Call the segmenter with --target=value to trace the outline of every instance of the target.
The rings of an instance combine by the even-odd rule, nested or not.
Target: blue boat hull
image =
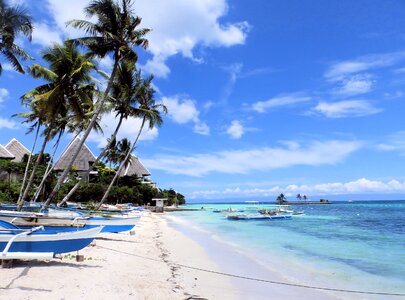
[[[84,239],[66,240],[51,241],[31,242],[26,242],[22,241],[22,242],[15,241],[11,246],[9,252],[52,252],[56,254],[66,253],[70,252],[77,251],[86,247],[92,242],[94,238],[82,238]],[[7,244],[6,242],[0,242],[0,252],[3,251]]]

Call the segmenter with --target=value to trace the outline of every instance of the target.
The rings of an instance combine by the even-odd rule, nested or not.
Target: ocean
[[[234,209],[255,210],[259,208],[270,208],[274,205],[265,203],[253,204],[242,203],[234,204],[192,204],[184,207],[201,209],[197,211],[174,212],[168,214],[169,225],[201,244],[223,272],[262,280],[259,289],[271,289],[274,283],[262,281],[276,281],[317,287],[368,292],[405,294],[405,201],[364,201],[318,205],[301,205],[291,206],[292,209],[305,211],[304,215],[295,216],[290,220],[236,221],[227,220],[226,214],[213,212],[214,209],[226,209],[230,207]],[[332,295],[342,299],[388,299],[389,295],[360,294],[334,291]],[[238,286],[250,292],[259,286],[254,286],[254,280],[248,280],[244,283],[238,279]]]

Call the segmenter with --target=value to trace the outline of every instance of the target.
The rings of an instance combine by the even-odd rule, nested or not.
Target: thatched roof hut
[[[130,162],[127,167],[122,169],[119,175],[120,177],[127,176],[137,175],[137,177],[141,178],[146,176],[150,176],[151,175],[149,171],[145,168],[136,156],[132,155],[131,154]]]
[[[77,171],[86,171],[90,168],[88,167],[97,159],[85,143],[81,149],[78,155],[73,164]],[[78,149],[81,139],[77,136],[63,152],[58,160],[55,165],[54,170],[57,171],[64,171],[67,166],[74,153]]]
[[[0,147],[0,159],[7,159],[11,160],[15,158],[15,156],[11,153],[4,147],[1,144]]]
[[[29,155],[30,153],[30,151],[21,143],[18,140],[14,138],[3,148],[5,148],[15,157],[13,160],[13,161],[18,162],[22,162],[24,155]]]

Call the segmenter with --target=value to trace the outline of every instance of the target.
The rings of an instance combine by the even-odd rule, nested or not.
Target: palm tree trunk
[[[130,157],[132,152],[134,151],[136,145],[141,134],[145,124],[146,118],[144,117],[140,128],[136,138],[132,146],[128,151],[124,159],[121,163],[109,186],[106,191],[101,200],[97,205],[95,209],[95,210],[99,210],[102,204],[104,203],[108,196],[110,192],[122,169],[123,168]]]
[[[97,103],[98,106],[91,120],[89,125],[84,133],[82,138],[77,149],[74,153],[70,161],[61,175],[58,180],[54,188],[45,203],[43,204],[42,209],[46,209],[49,205],[51,201],[55,198],[57,193],[68,174],[82,147],[84,143],[94,126],[97,120],[98,116],[99,116],[106,101],[114,80],[118,66],[120,58],[120,54],[116,53],[115,57],[115,61],[111,75],[107,86],[103,96],[99,103]]]
[[[78,181],[65,197],[63,199],[60,203],[57,204],[58,208],[59,207],[70,199],[70,198],[76,191],[80,186],[80,182],[82,181]]]
[[[17,203],[17,210],[19,211],[22,209],[23,201],[21,200],[22,198],[26,180],[28,175],[29,166],[31,162],[32,155],[35,149],[37,140],[38,138],[40,127],[41,127],[39,123],[37,126],[37,129],[34,141],[33,146],[29,155],[25,170],[23,180],[20,191]]]
[[[59,146],[60,140],[62,136],[62,132],[60,132],[57,140],[54,147],[54,150],[51,157],[49,161],[44,175],[38,188],[33,197],[32,202],[36,202],[36,201],[38,198],[44,185],[46,180],[50,174],[53,170],[54,165],[52,163],[54,157],[57,150]],[[75,136],[76,137],[78,134]]]
[[[89,168],[86,172],[81,178],[63,199],[56,205],[60,206],[64,204],[65,202],[69,201],[70,198],[78,188],[83,178],[89,178],[90,171],[92,170],[93,166],[97,166],[96,165],[102,158],[105,154],[107,150],[111,145],[114,139],[115,139],[122,124],[123,118],[123,116],[120,116],[120,118],[115,130],[111,137],[110,141],[108,143],[96,159],[92,166],[89,166]],[[73,192],[71,191],[74,190]]]
[[[42,159],[48,140],[49,142],[50,137],[50,133],[48,133],[45,137],[41,149],[39,153],[36,161],[33,168],[29,179],[23,195],[21,201],[22,202],[24,202],[27,197],[33,183],[36,171],[39,165],[39,163]]]

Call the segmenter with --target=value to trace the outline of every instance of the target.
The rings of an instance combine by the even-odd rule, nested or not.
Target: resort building
[[[15,158],[11,161],[18,162],[22,162],[24,157],[25,156],[29,156],[30,152],[24,145],[17,140],[18,139],[13,138],[4,148],[6,148],[14,157]]]
[[[151,186],[156,187],[156,184],[153,182],[148,178],[146,178],[152,174],[148,171],[148,170],[139,160],[136,156],[132,155],[131,156],[130,161],[127,166],[120,171],[119,176],[121,176],[119,177],[136,175],[141,181],[143,183],[153,185]]]
[[[8,160],[14,162],[22,162],[25,155],[29,155],[30,151],[22,144],[14,138],[5,146],[0,145],[0,159]],[[20,176],[11,168],[7,168],[9,169],[4,169],[0,170],[0,180],[6,180],[9,182],[14,182],[20,180]]]
[[[91,165],[95,162],[96,158],[89,148],[84,143],[79,153],[72,166],[72,169],[76,172],[79,177],[85,176],[84,181],[88,181],[87,171]],[[60,175],[66,168],[69,163],[70,159],[71,159],[78,148],[81,141],[80,137],[76,137],[68,146],[63,152],[55,164],[54,170]],[[97,174],[97,171],[93,171],[89,174]]]
[[[6,148],[1,145],[0,146],[0,159],[11,160],[15,159],[15,156],[6,149]]]

